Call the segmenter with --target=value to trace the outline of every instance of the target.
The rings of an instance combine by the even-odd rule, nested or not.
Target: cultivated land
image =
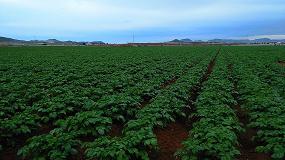
[[[66,159],[80,160],[85,159],[107,160],[112,159],[147,159],[156,160],[181,159],[185,160],[192,159],[260,159],[285,159],[285,46],[268,46],[230,47],[220,46],[184,47],[179,47],[0,47],[0,159],[8,160],[13,159],[31,159],[36,158],[61,160]]]

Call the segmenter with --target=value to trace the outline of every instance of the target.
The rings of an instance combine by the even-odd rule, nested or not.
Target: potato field
[[[200,159],[223,160],[254,160],[285,159],[285,46],[212,46],[140,47],[51,47],[44,47],[0,47],[0,160],[66,160],[167,160],[196,160]]]

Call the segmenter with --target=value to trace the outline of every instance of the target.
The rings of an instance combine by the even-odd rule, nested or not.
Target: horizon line
[[[218,39],[225,40],[251,40],[264,39],[266,38],[272,40],[284,40],[285,38],[285,34],[274,34],[270,35],[261,35],[243,36],[237,37],[219,38],[201,39],[192,39],[187,37],[183,38],[174,38],[166,40],[156,41],[138,41],[134,43],[160,43],[169,42],[173,40],[179,40],[188,39],[194,41],[201,41],[206,42],[212,40]],[[77,40],[67,39],[69,40],[62,38],[53,38],[39,39],[23,38],[19,38],[4,36],[0,35],[0,37],[6,38],[10,38],[15,40],[28,41],[39,41],[56,40],[66,42],[66,41],[79,42],[97,42],[101,41],[105,43],[116,44],[133,43],[133,41],[132,40],[124,42],[110,42],[104,41],[99,39],[99,40]],[[177,37],[179,37],[178,35]]]

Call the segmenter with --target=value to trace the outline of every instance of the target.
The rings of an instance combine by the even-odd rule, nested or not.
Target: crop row
[[[283,58],[277,54],[273,54],[277,51],[275,50],[269,50],[265,48],[264,49],[260,48],[229,48],[231,49],[226,49],[233,53],[237,54],[236,59],[238,62],[242,62],[247,68],[252,68],[252,72],[256,75],[264,82],[273,87],[281,96],[281,97],[285,98],[285,83],[284,79],[285,69],[284,67],[278,64],[278,61]]]
[[[40,157],[45,156],[55,160],[56,157],[63,158],[75,154],[79,150],[78,147],[82,143],[80,139],[87,137],[94,139],[100,136],[106,135],[111,129],[111,124],[115,121],[124,122],[133,117],[140,108],[140,104],[144,102],[146,97],[153,97],[158,94],[162,84],[168,80],[181,76],[183,72],[187,71],[189,65],[193,65],[209,53],[200,54],[201,48],[197,50],[193,49],[189,58],[179,58],[172,60],[168,57],[162,58],[164,60],[150,60],[149,64],[143,64],[133,65],[137,62],[129,59],[133,64],[122,63],[122,68],[110,61],[105,63],[101,67],[105,66],[105,71],[99,68],[92,68],[92,65],[83,63],[83,67],[77,62],[71,67],[72,71],[67,65],[62,67],[64,73],[71,71],[73,76],[78,77],[63,84],[56,84],[62,86],[56,86],[46,90],[41,97],[28,106],[24,106],[18,110],[12,110],[11,106],[19,105],[21,98],[13,97],[18,101],[7,104],[5,100],[6,97],[10,98],[11,94],[15,93],[11,85],[19,82],[17,78],[13,82],[3,81],[4,86],[2,92],[4,98],[1,102],[5,103],[6,107],[1,107],[4,121],[1,121],[1,143],[5,147],[18,145],[17,137],[27,136],[31,137],[26,145],[17,153],[25,157]],[[42,81],[35,83],[39,89],[43,88],[41,82],[49,82],[46,78],[51,77],[57,78],[59,82],[63,80],[61,78],[71,77],[68,75],[59,76],[58,72],[53,72],[53,68],[48,64],[49,69],[37,73],[48,72],[47,76]],[[39,132],[46,124],[50,126],[44,132]],[[38,91],[35,89],[32,95],[37,97]],[[114,65],[114,73],[111,72],[113,68],[106,68]],[[4,72],[13,73],[10,68]],[[31,77],[31,79],[41,78],[42,76]],[[26,101],[30,98],[22,97],[23,101]],[[96,91],[103,91],[94,99],[98,92]],[[138,68],[142,72],[137,72],[134,68]],[[144,56],[141,61],[145,62],[146,58]],[[94,72],[103,72],[98,75]],[[110,71],[111,76],[107,76]],[[50,73],[55,75],[50,77]],[[114,84],[124,84],[120,86]],[[77,71],[83,71],[82,73]],[[18,91],[23,92],[23,90]]]
[[[92,142],[84,144],[84,146],[86,149],[86,158],[91,159],[95,158],[98,159],[148,159],[148,153],[159,149],[157,144],[157,140],[155,135],[153,131],[155,127],[164,127],[169,123],[175,121],[176,117],[186,116],[183,110],[187,105],[189,96],[189,92],[192,87],[199,82],[200,78],[207,69],[207,65],[211,59],[206,57],[203,61],[197,65],[193,67],[184,75],[177,80],[175,84],[172,85],[168,88],[159,93],[155,99],[150,104],[138,111],[136,115],[134,120],[130,120],[125,126],[122,137],[101,137]]]
[[[233,84],[229,79],[229,72],[227,63],[222,52],[217,58],[215,66],[212,73],[207,81],[203,85],[202,90],[197,99],[195,103],[195,112],[190,115],[198,120],[194,123],[187,140],[183,142],[184,147],[176,153],[183,160],[204,158],[217,159],[233,159],[241,152],[237,149],[238,143],[237,136],[242,130],[237,117],[233,108],[231,108],[236,101],[232,95],[233,88]]]
[[[255,140],[262,142],[256,149],[260,152],[271,153],[273,158],[284,158],[285,154],[285,141],[284,137],[285,125],[285,105],[284,107],[285,102],[276,91],[273,87],[261,81],[258,76],[254,75],[250,69],[246,68],[241,65],[236,65],[235,70],[236,77],[239,78],[239,85],[238,89],[241,94],[241,99],[245,102],[243,107],[249,111],[250,119],[250,126],[258,130]]]
[[[217,56],[217,47],[213,46],[203,47],[125,47],[23,47],[19,48],[9,47],[0,48],[0,159],[6,159],[7,155],[15,154],[9,159],[53,159],[57,160],[66,159],[146,159],[161,158],[159,152],[164,153],[157,130],[165,130],[169,124],[177,124],[179,119],[185,120],[189,128],[189,136],[183,143],[183,147],[174,154],[179,159],[232,159],[239,158],[238,154],[244,154],[241,144],[240,134],[247,134],[248,128],[258,131],[253,139],[256,151],[270,154],[273,159],[285,159],[285,153],[285,94],[284,67],[280,63],[285,60],[284,47],[240,47],[236,46],[226,47],[224,45]],[[250,117],[243,126],[239,111],[238,106]],[[120,134],[112,134],[118,125]]]
[[[270,154],[273,159],[283,159],[285,156],[285,145],[284,132],[285,121],[284,117],[285,113],[284,98],[281,91],[283,90],[284,79],[281,78],[279,73],[277,72],[282,70],[277,68],[281,66],[276,66],[276,58],[273,57],[261,52],[259,56],[255,50],[256,55],[252,55],[248,52],[242,50],[239,52],[231,50],[228,50],[227,56],[231,59],[231,63],[234,63],[233,72],[234,78],[237,83],[237,90],[240,95],[241,107],[246,110],[249,117],[249,122],[248,126],[258,131],[253,140],[256,142],[256,151],[258,152]],[[244,57],[243,53],[249,54],[248,57]],[[280,82],[281,84],[276,84],[276,82]]]

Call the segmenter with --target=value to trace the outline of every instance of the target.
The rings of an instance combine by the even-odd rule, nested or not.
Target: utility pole
[[[135,36],[133,32],[133,44],[135,41]]]

